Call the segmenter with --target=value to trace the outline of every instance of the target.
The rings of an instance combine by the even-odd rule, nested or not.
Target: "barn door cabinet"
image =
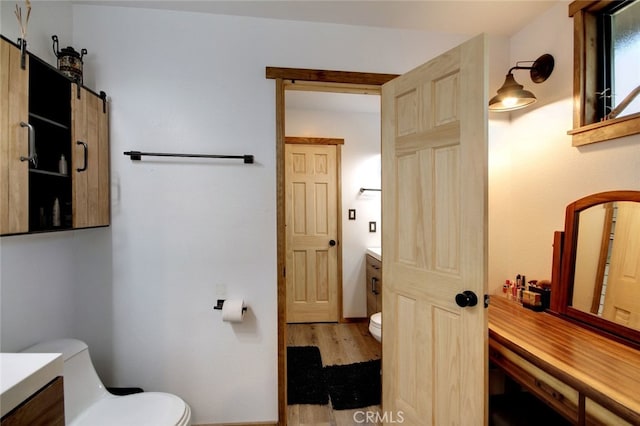
[[[72,206],[73,228],[79,228],[110,225],[109,164],[108,116],[104,91],[101,98],[83,87],[79,87],[74,83],[71,90],[72,132],[72,173],[73,195]]]
[[[79,87],[55,69],[35,56],[27,53],[24,63],[18,47],[2,37],[0,46],[0,235],[41,232],[109,225],[110,212],[109,197],[109,165],[108,110],[104,93],[98,95],[84,87]]]

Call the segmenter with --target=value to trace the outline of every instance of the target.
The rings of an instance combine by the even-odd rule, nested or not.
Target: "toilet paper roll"
[[[229,299],[225,300],[222,308],[222,317],[223,321],[228,322],[243,322],[245,304],[243,299]]]

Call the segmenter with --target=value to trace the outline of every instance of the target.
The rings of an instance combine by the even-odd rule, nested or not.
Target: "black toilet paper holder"
[[[225,299],[218,299],[216,304],[213,309],[217,310],[221,310],[223,309],[223,305],[225,301]],[[243,306],[242,311],[245,312],[247,311],[247,307],[245,306]]]

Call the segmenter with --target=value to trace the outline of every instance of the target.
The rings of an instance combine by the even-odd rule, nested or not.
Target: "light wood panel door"
[[[102,99],[84,88],[80,88],[80,97],[77,96],[77,86],[73,83],[71,92],[72,100],[72,131],[73,215],[73,227],[78,228],[110,225],[109,163],[108,111]]]
[[[383,411],[395,413],[402,412],[405,425],[481,425],[487,423],[487,311],[482,304],[487,285],[487,65],[485,36],[480,36],[385,84],[382,90],[382,126],[383,310],[382,340],[383,348]],[[476,306],[461,308],[456,302],[456,295],[472,290],[479,298]]]
[[[0,235],[25,232],[29,231],[28,202],[29,189],[28,184],[29,162],[19,160],[29,156],[28,140],[28,130],[19,123],[29,123],[28,110],[28,55],[26,59],[27,69],[21,69],[21,57],[19,49],[4,40],[0,40]]]
[[[614,234],[611,251],[611,259],[603,310],[603,317],[620,324],[639,330],[640,326],[640,299],[637,294],[640,289],[640,239],[640,203],[634,202],[616,202],[617,208]]]
[[[286,263],[287,323],[314,322],[338,322],[338,256],[337,237],[338,233],[337,216],[337,147],[333,145],[315,145],[285,144],[285,159]]]

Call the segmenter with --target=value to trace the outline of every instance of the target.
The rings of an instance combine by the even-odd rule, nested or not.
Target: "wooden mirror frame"
[[[620,342],[640,349],[640,331],[632,329],[597,316],[572,308],[571,303],[573,294],[574,274],[577,247],[578,225],[580,212],[595,205],[617,201],[631,201],[640,202],[640,191],[625,190],[627,191],[612,191],[593,194],[580,199],[568,205],[566,209],[564,237],[563,242],[558,249],[559,253],[554,253],[553,267],[554,271],[559,271],[559,276],[557,282],[553,282],[550,311],[569,320]]]

